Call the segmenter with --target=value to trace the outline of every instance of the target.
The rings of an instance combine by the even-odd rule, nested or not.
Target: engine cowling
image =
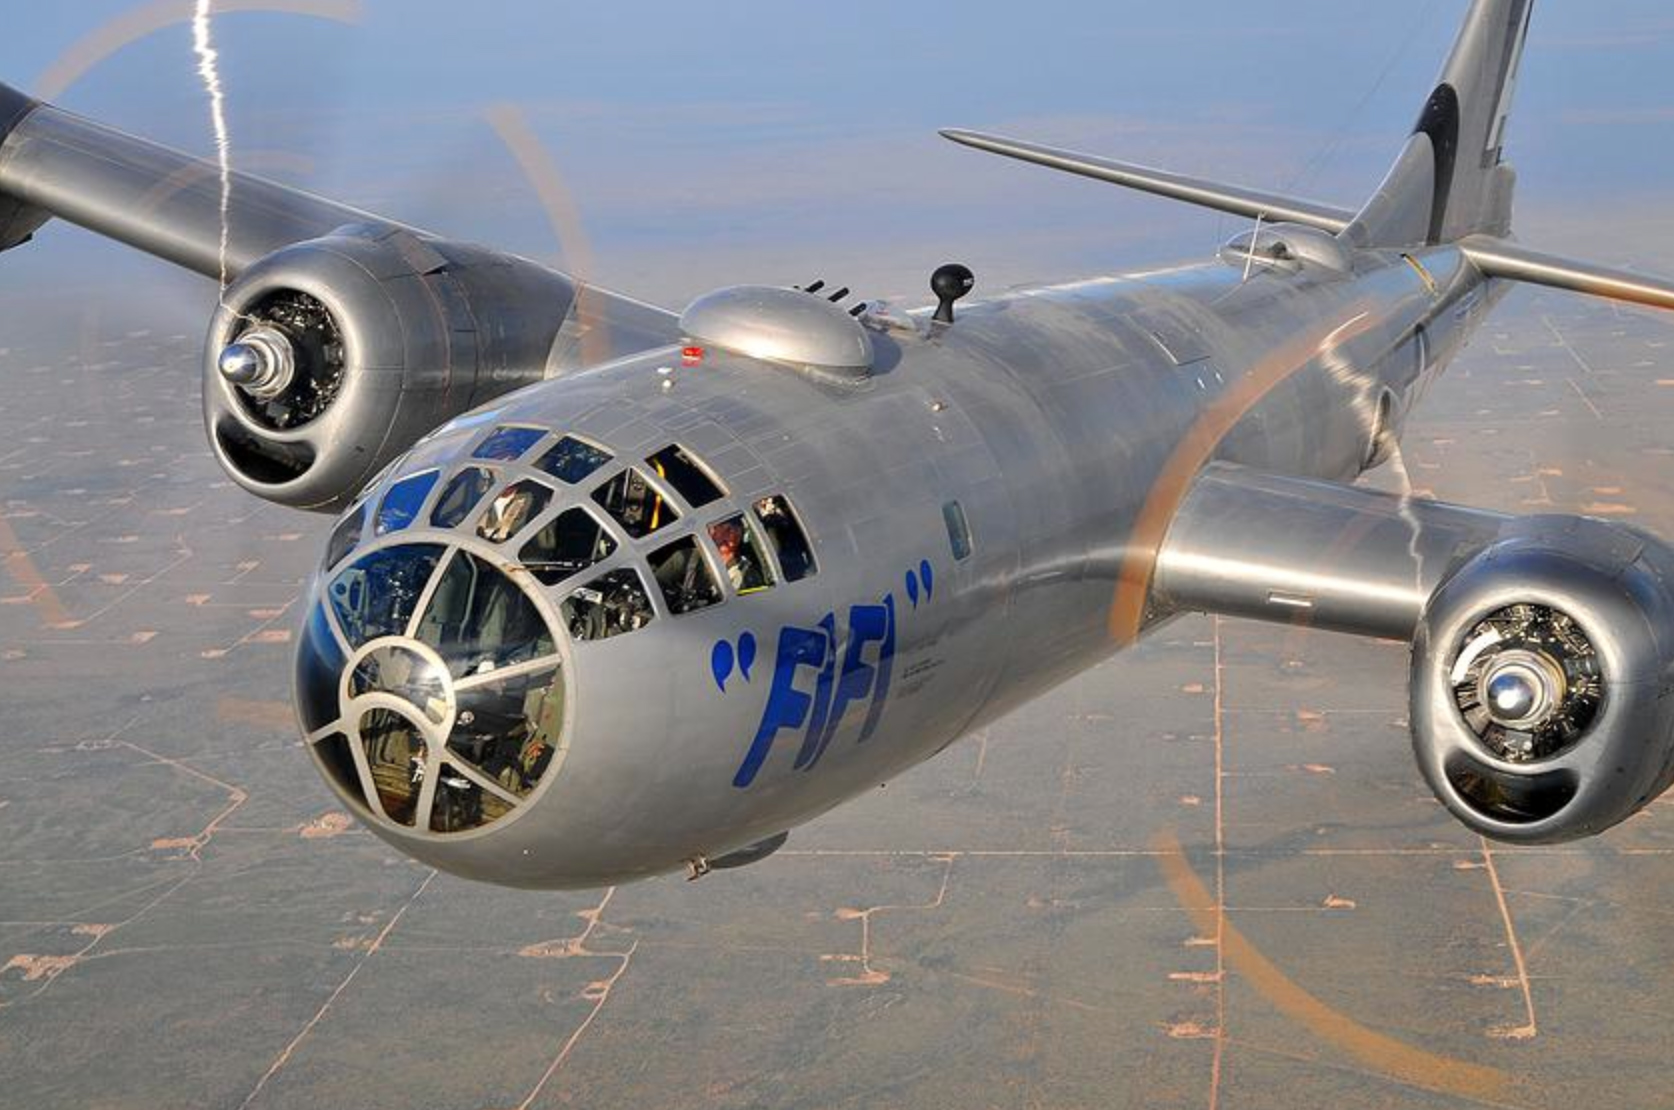
[[[342,507],[382,467],[439,424],[512,390],[544,379],[557,338],[576,301],[576,283],[559,272],[483,249],[423,238],[409,231],[371,226],[342,228],[326,237],[289,246],[253,264],[227,289],[209,330],[204,398],[207,431],[218,461],[243,488],[263,498],[299,508],[329,511]]]
[[[1414,641],[1410,689],[1412,738],[1421,771],[1441,802],[1469,828],[1493,839],[1524,843],[1560,842],[1595,835],[1630,817],[1674,783],[1674,698],[1668,697],[1674,677],[1674,550],[1643,533],[1583,518],[1547,517],[1520,520],[1444,582],[1429,600]]]

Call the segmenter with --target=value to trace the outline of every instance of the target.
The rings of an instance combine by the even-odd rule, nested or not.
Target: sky
[[[523,0],[311,0],[315,11],[359,8],[354,21],[241,10],[217,17],[235,162],[428,228],[565,264],[579,251],[557,239],[530,185],[485,117],[494,105],[513,105],[530,123],[575,198],[595,278],[673,306],[718,284],[836,279],[872,294],[916,298],[938,262],[965,260],[984,282],[1004,285],[1137,268],[1206,255],[1239,228],[1223,218],[959,149],[934,135],[944,125],[988,129],[1353,205],[1373,188],[1417,114],[1462,16],[1466,0],[1183,0],[1162,4],[1128,0],[815,5],[751,0],[581,5]],[[1521,173],[1519,232],[1537,244],[1674,269],[1674,219],[1663,214],[1674,173],[1674,23],[1663,0],[1545,0],[1537,7],[1509,149]],[[207,155],[212,134],[187,27],[180,23],[131,42],[85,74],[59,98],[66,108]],[[75,297],[139,285],[192,305],[199,284],[70,229],[52,228],[28,259],[5,260],[31,287]],[[39,5],[0,38],[0,78],[31,91],[78,40],[152,2],[80,0],[74,5]]]

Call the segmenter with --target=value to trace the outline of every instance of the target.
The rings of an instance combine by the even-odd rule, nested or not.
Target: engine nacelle
[[[209,331],[204,401],[207,431],[218,461],[241,486],[257,496],[294,507],[330,511],[341,507],[387,463],[443,422],[510,391],[544,379],[560,331],[576,302],[576,284],[564,275],[523,260],[383,227],[345,227],[329,236],[287,247],[253,264],[227,289]]]
[[[1410,692],[1413,741],[1420,769],[1439,799],[1469,828],[1493,839],[1525,843],[1560,842],[1598,834],[1639,811],[1674,782],[1674,698],[1669,697],[1674,670],[1674,550],[1644,534],[1589,519],[1545,517],[1521,520],[1448,579],[1431,597],[1414,640]]]

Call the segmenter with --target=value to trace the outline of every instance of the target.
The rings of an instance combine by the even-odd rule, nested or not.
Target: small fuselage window
[[[680,516],[639,469],[629,468],[593,491],[592,499],[609,513],[632,539],[643,538],[675,522]]]
[[[521,457],[547,434],[545,429],[509,426],[495,429],[478,447],[472,456],[477,459],[500,461],[513,461]]]
[[[611,453],[570,436],[563,436],[557,443],[534,462],[533,466],[567,484],[575,485],[584,481],[612,459]]]
[[[755,501],[754,513],[775,553],[785,581],[794,582],[813,576],[817,571],[811,544],[788,499],[781,495],[774,495]]]
[[[623,568],[605,574],[575,591],[562,605],[562,615],[568,631],[578,641],[604,640],[643,628],[654,619],[653,608],[637,570]]]
[[[481,467],[468,467],[456,474],[444,488],[432,513],[431,523],[434,527],[446,529],[455,527],[464,521],[495,481],[494,471]]]
[[[521,550],[519,560],[542,584],[552,586],[607,558],[615,551],[617,544],[602,524],[585,509],[578,507],[563,512],[539,531]]]
[[[959,501],[953,500],[945,503],[943,507],[944,522],[948,533],[951,551],[956,561],[963,561],[969,557],[973,550],[971,534],[963,508]]]
[[[401,480],[393,485],[385,495],[379,508],[374,533],[380,536],[405,529],[412,524],[439,477],[439,471],[428,471]]]
[[[349,556],[359,544],[364,527],[367,505],[363,503],[357,506],[336,525],[329,540],[324,566],[328,571]]]
[[[672,445],[647,458],[647,462],[660,478],[664,479],[692,508],[700,508],[720,499],[725,494],[719,484],[695,458],[678,445]]]
[[[719,603],[724,599],[719,583],[695,536],[686,536],[655,551],[649,556],[649,564],[671,613],[678,615],[697,611]]]
[[[544,511],[552,498],[553,492],[550,488],[537,482],[525,480],[507,487],[490,502],[478,525],[478,536],[493,543],[503,543],[522,530],[524,526]]]

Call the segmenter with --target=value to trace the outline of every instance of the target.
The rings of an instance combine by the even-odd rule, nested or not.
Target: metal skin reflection
[[[1501,154],[1530,0],[1475,0],[1455,49],[1382,186],[1361,209],[1344,209],[972,132],[946,133],[964,145],[1248,218],[1257,225],[1200,265],[970,296],[970,272],[945,264],[931,277],[938,304],[909,312],[859,301],[846,289],[721,289],[677,315],[545,267],[238,174],[232,182],[227,304],[212,322],[206,356],[206,423],[218,459],[245,489],[276,502],[343,515],[313,589],[296,681],[309,741],[329,781],[380,837],[454,874],[523,888],[591,886],[763,857],[788,831],[909,768],[1189,611],[1232,615],[1412,641],[1412,737],[1422,773],[1443,803],[1472,829],[1507,841],[1548,842],[1601,833],[1662,792],[1674,768],[1674,712],[1653,695],[1674,654],[1674,548],[1625,528],[1573,517],[1520,519],[1374,494],[1347,483],[1390,457],[1411,411],[1516,280],[1674,308],[1674,283],[1531,251],[1510,238],[1514,179]],[[44,220],[61,217],[209,276],[219,273],[219,193],[191,174],[193,160],[0,89],[0,246],[19,246]],[[1496,613],[1494,628],[1555,691],[1509,725],[1562,740],[1532,746],[1501,718],[1473,732],[1495,670],[1455,669],[1465,639]],[[478,827],[453,816],[473,790],[506,806]],[[149,212],[134,205],[172,179],[188,183]],[[465,706],[475,690],[503,699],[494,714]]]

